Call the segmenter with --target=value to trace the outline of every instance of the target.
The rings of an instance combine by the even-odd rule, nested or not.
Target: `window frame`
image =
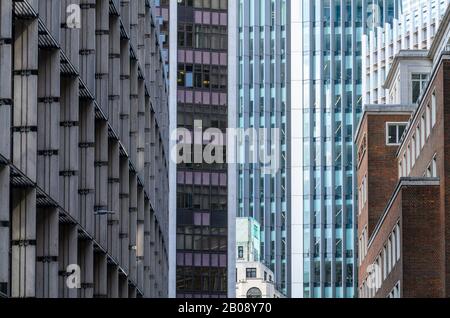
[[[385,144],[388,146],[399,146],[401,142],[401,138],[403,134],[401,135],[398,133],[400,132],[399,129],[400,126],[405,126],[405,128],[403,131],[403,133],[406,129],[408,123],[406,122],[386,122],[385,131]],[[396,135],[397,133],[396,139],[396,143],[390,143],[389,140],[389,130],[390,126],[396,126]]]

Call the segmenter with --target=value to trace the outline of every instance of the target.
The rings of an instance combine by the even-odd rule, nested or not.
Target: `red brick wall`
[[[403,278],[401,286],[402,292],[402,297],[445,297],[444,288],[444,283],[445,279],[444,275],[442,247],[444,243],[440,224],[440,209],[439,186],[412,186],[410,187],[405,187],[402,192],[402,215],[401,219],[402,247],[402,256]]]

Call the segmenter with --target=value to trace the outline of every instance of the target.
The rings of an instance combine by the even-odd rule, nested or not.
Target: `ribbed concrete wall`
[[[21,1],[1,0],[0,5],[0,293],[13,297],[67,298],[88,297],[166,297],[168,290],[168,174],[169,116],[167,83],[159,40],[159,29],[151,0],[35,0]],[[71,265],[79,266],[80,288],[68,288],[67,281],[73,279]],[[81,28],[70,28],[71,17],[79,6],[81,15]]]

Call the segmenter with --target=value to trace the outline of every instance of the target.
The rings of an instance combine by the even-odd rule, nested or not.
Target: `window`
[[[432,163],[432,177],[436,178],[438,176],[437,173],[437,161],[436,154],[433,158]]]
[[[411,171],[412,166],[411,165],[411,150],[409,145],[408,145],[406,154],[407,170],[407,174],[409,175]]]
[[[238,249],[238,259],[243,259],[244,254],[243,247],[244,246],[239,246]]]
[[[411,143],[411,167],[415,167],[414,166],[416,158],[416,143],[415,136],[413,136]]]
[[[428,74],[424,74],[414,73],[416,74],[412,74],[411,80],[412,94],[412,103],[417,103],[421,93],[426,84],[428,80]]]
[[[387,257],[386,246],[384,246],[383,249],[382,260],[383,258],[383,280],[385,280],[387,276]]]
[[[388,240],[387,251],[387,273],[388,275],[391,271],[392,259],[392,241],[390,236]]]
[[[401,242],[400,231],[400,227],[399,223],[397,223],[396,228],[396,239],[397,261],[401,260],[400,259],[401,253]]]
[[[387,134],[386,141],[387,145],[398,145],[400,142],[402,136],[406,128],[407,123],[387,123],[387,129],[386,136]]]
[[[420,130],[418,126],[416,129],[415,139],[416,145],[416,160],[419,156],[421,148],[420,135]]]
[[[246,277],[249,278],[256,278],[256,268],[247,268],[246,271]]]
[[[402,176],[405,177],[407,176],[407,167],[406,158],[406,154],[403,155],[402,166]]]
[[[400,282],[398,282],[392,290],[387,297],[388,298],[400,298]]]
[[[255,287],[251,288],[247,291],[247,298],[262,298],[262,293],[260,289]]]
[[[397,259],[396,254],[396,231],[394,230],[391,237],[392,237],[392,268],[394,268]]]
[[[432,160],[429,164],[425,173],[425,176],[431,178],[435,178],[438,176],[437,173],[437,159],[435,154]]]
[[[428,105],[426,108],[426,113],[425,117],[426,121],[426,137],[428,138],[431,132],[431,107]]]
[[[364,208],[367,202],[367,176],[364,176],[364,177],[361,184],[359,192],[359,213]]]
[[[436,104],[436,96],[434,92],[432,95],[431,116],[431,124],[433,128],[436,122]]]
[[[421,133],[421,147],[423,148],[425,144],[425,134],[426,130],[425,125],[425,116],[423,115],[421,119],[420,129]]]

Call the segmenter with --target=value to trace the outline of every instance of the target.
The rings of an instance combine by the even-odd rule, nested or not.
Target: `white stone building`
[[[236,218],[236,253],[237,257],[236,264],[236,298],[280,298],[285,296],[278,291],[274,282],[274,273],[264,264],[260,260],[259,255],[260,235],[260,224],[253,218]]]
[[[396,55],[403,50],[429,50],[433,40],[437,31],[443,15],[448,4],[448,0],[420,0],[412,2],[407,1],[403,3],[402,12],[397,19],[393,20],[392,24],[386,24],[367,31],[363,36],[362,43],[362,88],[363,104],[382,104],[396,102],[390,100],[388,90],[384,85],[385,81]]]

